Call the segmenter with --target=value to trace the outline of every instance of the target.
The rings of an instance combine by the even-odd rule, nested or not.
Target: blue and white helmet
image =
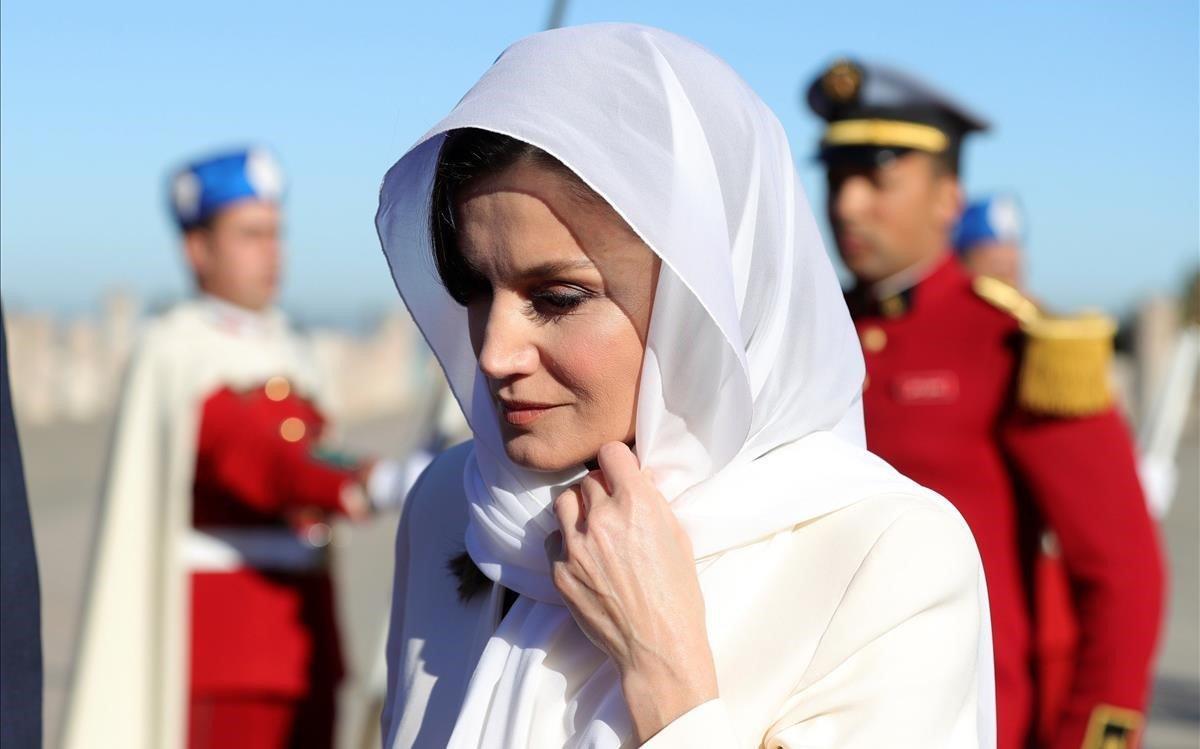
[[[228,152],[196,160],[174,172],[170,180],[169,195],[171,211],[181,230],[186,231],[205,222],[225,207],[240,200],[253,199],[275,202],[282,201],[284,189],[283,173],[277,161],[269,151],[255,147]]]
[[[998,193],[982,199],[972,201],[964,211],[954,232],[953,245],[959,255],[965,254],[978,245],[987,242],[998,242],[1020,244],[1026,239],[1023,216],[1019,202],[1014,195],[1007,193]]]

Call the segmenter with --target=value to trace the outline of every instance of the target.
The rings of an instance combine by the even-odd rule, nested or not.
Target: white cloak
[[[113,438],[104,489],[61,744],[66,749],[165,749],[185,746],[186,727],[189,621],[188,577],[181,553],[184,535],[191,523],[192,491],[200,415],[204,400],[219,388],[249,389],[259,387],[272,376],[285,376],[297,392],[323,406],[318,369],[303,344],[277,311],[255,316],[242,311],[240,325],[235,311],[213,299],[184,302],[150,325],[129,366]]]

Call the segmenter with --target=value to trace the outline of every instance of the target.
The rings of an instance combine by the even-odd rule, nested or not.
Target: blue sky
[[[466,1],[442,3],[164,2],[48,3],[8,0],[0,8],[0,284],[6,306],[78,312],[92,308],[105,290],[119,285],[156,300],[185,294],[188,284],[164,207],[163,174],[179,160],[208,149],[246,142],[266,143],[280,154],[290,177],[285,307],[309,319],[358,320],[397,304],[372,226],[378,184],[387,167],[458,99],[508,43],[543,26],[551,3]],[[1054,307],[1102,306],[1116,312],[1149,291],[1176,289],[1200,259],[1200,92],[1197,5],[1194,0],[1132,3],[1100,2],[699,2],[571,0],[566,23],[624,20],[659,26],[696,39],[729,61],[775,110],[791,137],[801,173],[816,205],[824,200],[820,171],[808,158],[820,126],[800,105],[799,90],[828,60],[845,53],[899,65],[938,84],[993,120],[995,130],[967,146],[965,182],[970,192],[1015,189],[1029,214],[1032,288]]]

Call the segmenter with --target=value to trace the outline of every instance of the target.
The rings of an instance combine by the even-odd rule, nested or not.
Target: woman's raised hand
[[[649,471],[643,470],[627,445],[610,441],[598,453],[599,468],[556,498],[554,509],[563,531],[551,535],[546,544],[555,584],[577,623],[596,646],[609,654],[618,669],[638,740],[643,742],[690,709],[718,696],[715,669],[707,637],[703,603],[689,539],[660,492],[656,489]]]

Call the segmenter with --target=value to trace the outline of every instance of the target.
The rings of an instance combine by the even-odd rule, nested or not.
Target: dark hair
[[[477,271],[463,258],[458,248],[454,205],[457,193],[475,179],[496,174],[519,163],[526,162],[552,170],[567,178],[575,197],[586,201],[601,200],[580,178],[560,161],[542,149],[507,135],[475,128],[463,128],[449,131],[441,149],[432,191],[430,229],[434,259],[440,279],[452,298],[463,306],[474,296],[484,282]]]
[[[960,152],[961,144],[957,142],[953,143],[941,153],[933,154],[933,161],[935,174],[939,176],[947,176],[960,177]]]
[[[209,231],[213,228],[218,213],[214,212],[199,220],[186,224],[179,224],[179,230],[181,235],[186,236],[192,232]]]

